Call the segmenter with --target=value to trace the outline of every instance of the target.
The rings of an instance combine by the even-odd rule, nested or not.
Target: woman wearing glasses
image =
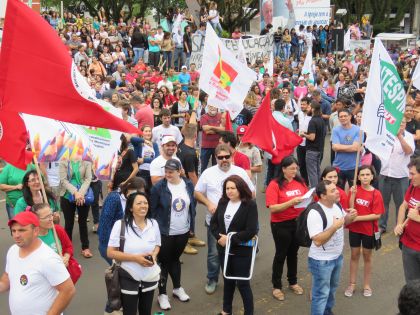
[[[297,255],[299,247],[295,239],[296,225],[296,219],[304,208],[295,208],[302,201],[302,197],[308,190],[303,180],[298,174],[298,161],[292,156],[288,156],[283,159],[280,164],[280,172],[279,177],[271,181],[266,190],[266,206],[271,210],[271,228],[273,237],[275,244],[275,254],[273,262],[272,272],[273,296],[278,300],[283,301],[285,297],[282,288],[282,281],[283,267],[286,260],[287,262],[287,276],[289,284],[289,289],[298,295],[303,295],[303,288],[297,284]]]

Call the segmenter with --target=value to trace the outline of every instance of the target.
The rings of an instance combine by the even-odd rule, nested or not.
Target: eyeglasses
[[[28,182],[31,183],[40,182],[39,178],[31,178],[33,179],[29,179]]]
[[[53,213],[50,213],[50,214],[44,217],[40,217],[39,220],[48,220],[53,218]]]
[[[231,155],[219,155],[221,156],[217,156],[217,159],[221,161],[222,160],[227,160],[231,158]]]

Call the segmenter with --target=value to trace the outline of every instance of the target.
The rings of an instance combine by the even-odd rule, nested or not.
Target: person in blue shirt
[[[332,148],[336,153],[333,166],[339,168],[339,177],[341,180],[341,188],[344,190],[347,180],[351,188],[353,185],[354,173],[356,165],[356,160],[357,152],[360,147],[359,133],[360,129],[359,127],[351,123],[351,112],[347,109],[342,109],[338,111],[338,116],[340,124],[333,128],[332,133]]]
[[[184,64],[184,66],[182,66],[181,72],[178,76],[178,80],[181,85],[182,90],[184,91],[188,91],[188,88],[191,83],[191,77],[189,73],[187,73],[187,68]]]

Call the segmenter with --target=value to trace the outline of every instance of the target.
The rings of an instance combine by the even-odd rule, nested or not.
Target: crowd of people
[[[312,277],[311,315],[332,314],[343,264],[344,228],[348,230],[351,251],[348,266],[350,277],[344,295],[350,299],[358,288],[367,299],[375,293],[371,285],[373,250],[378,248],[379,235],[391,231],[400,237],[403,269],[407,286],[399,301],[415,296],[420,276],[420,160],[417,156],[420,140],[420,94],[415,91],[408,94],[405,112],[391,156],[388,160],[382,160],[363,147],[360,128],[370,64],[370,50],[350,50],[341,55],[333,54],[330,36],[333,25],[274,31],[273,75],[269,74],[266,60],[259,60],[251,66],[255,71],[255,80],[246,97],[242,111],[232,120],[233,130],[227,128],[226,113],[209,103],[207,94],[198,88],[200,74],[194,63],[190,63],[192,33],[203,35],[208,21],[220,36],[223,30],[216,3],[211,2],[208,12],[203,6],[198,24],[188,12],[171,11],[156,29],[143,19],[107,21],[104,14],[89,20],[67,12],[62,21],[54,12],[44,15],[63,41],[79,70],[98,97],[121,109],[123,119],[139,128],[139,134],[122,134],[118,163],[106,196],[101,196],[102,183],[93,174],[91,161],[63,161],[40,165],[41,175],[31,163],[25,171],[8,164],[0,172],[0,190],[6,192],[6,206],[12,235],[16,243],[8,252],[5,272],[0,280],[0,293],[10,289],[10,308],[13,314],[27,314],[34,310],[41,314],[60,314],[70,302],[75,292],[74,284],[82,272],[74,256],[72,243],[74,222],[78,223],[82,256],[87,259],[95,255],[89,244],[88,213],[92,209],[94,231],[99,237],[99,253],[109,265],[113,259],[121,262],[120,282],[123,315],[151,314],[155,288],[159,289],[157,300],[162,311],[172,309],[167,288],[168,275],[172,279],[174,297],[185,303],[191,298],[182,285],[181,254],[197,254],[196,247],[207,246],[207,281],[203,289],[211,295],[218,289],[220,269],[224,271],[222,315],[232,314],[233,293],[237,287],[241,295],[246,315],[255,314],[251,282],[248,277],[253,260],[253,249],[259,229],[256,195],[265,192],[265,204],[271,215],[270,223],[275,249],[272,267],[272,297],[280,302],[286,299],[282,272],[286,262],[288,287],[294,295],[303,295],[304,289],[298,282],[298,254],[299,248],[297,219],[304,213],[311,244],[307,264]],[[303,138],[293,156],[287,156],[278,164],[253,144],[240,141],[265,97],[270,98],[273,118],[281,125]],[[405,51],[393,46],[390,52],[402,81],[408,86],[419,56],[418,50]],[[195,235],[197,204],[206,207],[207,240],[203,241]],[[306,51],[310,48],[314,51],[313,80],[308,71],[302,70]],[[363,33],[355,22],[350,27],[352,38],[371,37],[373,29],[363,26]],[[303,197],[313,187],[315,203],[302,207]],[[360,256],[363,256],[363,284],[356,284]],[[396,222],[389,222],[391,195],[396,209]],[[34,278],[38,290],[27,291],[28,275]],[[42,194],[40,175],[47,188],[46,201]],[[105,313],[119,313],[107,303]],[[231,37],[239,39],[242,35],[238,28]],[[356,165],[356,156],[360,150],[361,165]],[[401,307],[401,314],[413,314]],[[321,161],[330,166],[321,170]],[[22,299],[30,298],[31,303],[21,303]],[[264,32],[271,32],[269,23]]]

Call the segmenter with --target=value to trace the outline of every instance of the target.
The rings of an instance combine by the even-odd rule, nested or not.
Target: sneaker
[[[162,295],[158,295],[158,299],[159,307],[163,310],[170,310],[171,308],[171,306],[169,302],[168,295],[164,294],[160,294]]]
[[[193,237],[188,239],[188,244],[192,246],[203,247],[207,244],[203,241],[195,237]]]
[[[198,252],[198,250],[194,248],[189,244],[187,243],[185,247],[183,252],[186,254],[193,255],[197,254]]]
[[[208,281],[205,287],[205,289],[206,293],[210,295],[214,293],[216,290],[217,282],[213,281]]]
[[[173,296],[177,298],[182,302],[187,302],[191,299],[190,298],[186,293],[185,290],[181,287],[177,289],[174,289],[173,292]]]

